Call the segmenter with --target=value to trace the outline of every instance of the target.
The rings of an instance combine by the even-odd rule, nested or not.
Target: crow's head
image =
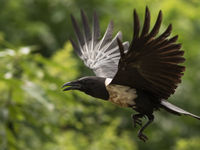
[[[74,90],[78,90],[84,92],[89,95],[94,97],[102,99],[107,100],[109,99],[109,95],[106,89],[105,84],[105,78],[98,77],[92,76],[87,76],[89,77],[84,77],[74,81],[68,82],[63,85],[63,91]]]

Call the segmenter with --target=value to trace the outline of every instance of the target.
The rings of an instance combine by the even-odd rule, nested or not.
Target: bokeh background
[[[115,33],[120,29],[123,33],[123,39],[130,41],[132,34],[132,13],[134,8],[136,8],[142,22],[143,21],[145,8],[147,4],[151,12],[152,23],[154,23],[160,8],[163,12],[163,23],[161,29],[163,32],[169,23],[173,24],[173,35],[179,34],[179,41],[185,51],[185,56],[187,60],[184,64],[187,68],[182,82],[174,95],[169,98],[170,101],[179,106],[196,114],[200,114],[200,0],[0,0],[0,150],[108,150],[200,150],[200,121],[189,117],[183,116],[180,117],[169,114],[165,111],[155,112],[155,122],[145,131],[149,138],[148,142],[144,143],[137,138],[137,132],[139,128],[133,128],[131,118],[132,110],[124,108],[120,108],[107,102],[95,99],[82,93],[74,91],[68,92],[62,92],[61,85],[65,82],[87,75],[92,75],[92,72],[84,66],[80,59],[74,53],[72,47],[68,40],[70,37],[74,38],[70,16],[72,14],[80,21],[80,9],[86,10],[91,22],[92,13],[96,11],[100,19],[101,31],[104,32],[109,21],[112,19],[115,24]]]

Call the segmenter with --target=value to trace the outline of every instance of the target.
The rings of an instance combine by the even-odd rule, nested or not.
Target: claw
[[[136,129],[137,125],[142,126],[142,120],[140,118],[144,116],[141,114],[135,114],[137,115],[132,115],[133,123],[133,124]]]
[[[148,121],[139,131],[138,134],[138,138],[144,142],[146,142],[148,140],[147,136],[143,134],[144,129],[154,120],[154,116],[152,114],[147,116],[149,120]]]
[[[138,126],[136,125],[142,126],[142,122],[141,119],[137,118],[135,118],[134,120],[133,118],[133,123],[135,128]]]
[[[143,117],[146,119],[148,118],[144,115]]]
[[[144,142],[146,142],[148,139],[148,137],[141,132],[138,133],[138,138]]]

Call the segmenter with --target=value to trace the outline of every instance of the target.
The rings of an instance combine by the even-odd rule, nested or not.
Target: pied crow
[[[180,115],[188,115],[198,119],[200,119],[199,117],[176,106],[167,101],[170,95],[174,93],[178,83],[180,83],[185,67],[181,65],[185,60],[183,56],[184,52],[181,48],[181,44],[177,43],[178,36],[170,37],[172,29],[171,23],[162,34],[158,35],[162,20],[162,11],[159,12],[156,22],[150,32],[150,13],[148,7],[146,7],[143,29],[141,29],[139,18],[135,9],[133,13],[133,35],[132,42],[122,42],[122,33],[118,32],[114,38],[112,38],[113,28],[113,21],[110,22],[102,38],[100,38],[100,32],[99,21],[96,13],[94,13],[92,29],[90,28],[87,17],[83,11],[81,11],[81,15],[83,26],[83,33],[80,29],[75,18],[71,15],[72,22],[77,39],[77,44],[74,40],[70,40],[75,51],[85,64],[88,67],[93,70],[96,76],[87,76],[71,82],[68,82],[63,85],[64,91],[73,90],[78,90],[94,97],[109,101],[119,106],[131,108],[137,112],[137,114],[132,115],[134,126],[138,125],[142,126],[141,128],[138,133],[139,139],[146,141],[148,138],[143,132],[146,127],[154,120],[153,112],[162,108],[173,114]],[[148,119],[147,124],[142,125],[141,117],[147,117]]]

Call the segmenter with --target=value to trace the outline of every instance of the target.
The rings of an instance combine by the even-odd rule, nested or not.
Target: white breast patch
[[[111,83],[112,79],[113,78],[106,78],[105,82],[105,86],[109,85]]]
[[[137,97],[137,95],[136,90],[127,86],[118,85],[114,84],[109,84],[111,85],[106,86],[106,88],[109,94],[109,101],[122,107],[127,107],[131,105],[135,105],[135,103],[134,99],[138,98]]]

